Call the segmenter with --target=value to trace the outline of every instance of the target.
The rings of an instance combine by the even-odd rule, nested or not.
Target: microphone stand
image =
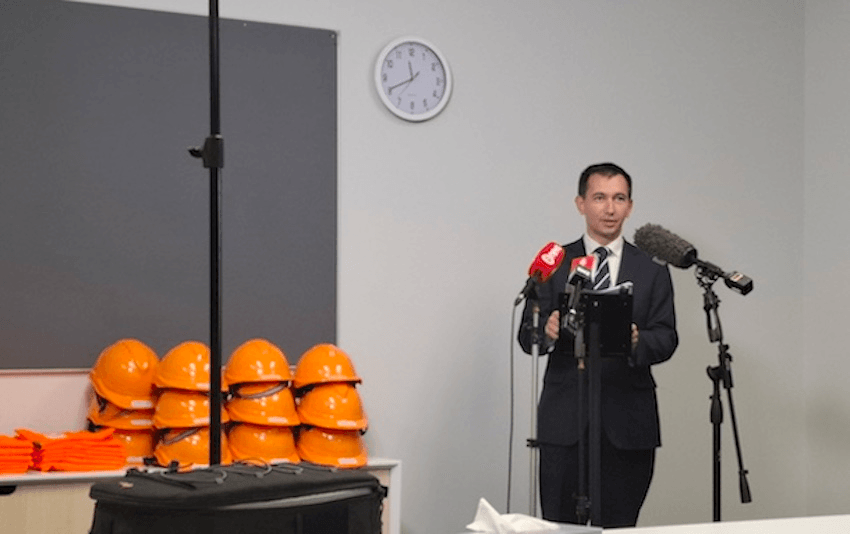
[[[707,373],[713,384],[713,393],[711,397],[710,419],[713,427],[713,519],[716,523],[721,520],[721,424],[723,420],[723,410],[720,389],[721,382],[727,392],[739,470],[739,486],[741,503],[751,503],[751,496],[747,478],[748,471],[744,469],[732,392],[733,385],[731,367],[732,356],[728,351],[729,346],[723,342],[722,329],[717,311],[720,300],[710,287],[718,280],[719,274],[699,264],[695,272],[699,285],[704,289],[704,303],[709,341],[718,343],[719,365],[712,367],[707,367]]]
[[[577,407],[579,436],[578,445],[578,482],[576,500],[576,515],[578,524],[586,525],[591,516],[591,509],[593,502],[590,493],[593,487],[588,488],[588,480],[586,468],[587,462],[587,441],[584,430],[586,426],[588,413],[585,404],[586,395],[585,388],[585,381],[588,366],[586,346],[584,338],[585,320],[584,307],[579,305],[583,286],[582,282],[570,287],[572,291],[565,315],[564,324],[566,328],[574,337],[574,354],[577,361],[578,381]]]
[[[221,183],[219,170],[223,167],[223,153],[224,147],[220,124],[219,23],[218,4],[217,0],[209,0],[209,52],[210,74],[210,136],[206,138],[202,148],[189,148],[190,156],[202,159],[204,167],[209,169],[210,197],[210,381],[210,425],[209,466],[221,464],[221,369],[222,365],[221,344],[221,224]]]
[[[589,495],[587,475],[585,468],[587,464],[587,445],[584,430],[587,420],[587,410],[585,406],[585,379],[587,367],[586,350],[584,339],[584,329],[585,323],[583,311],[576,311],[576,329],[574,335],[574,352],[577,360],[578,378],[578,396],[577,403],[579,432],[578,451],[578,489],[576,505],[576,515],[578,524],[585,525],[589,520],[592,502]],[[574,289],[580,291],[578,287]]]
[[[529,516],[537,517],[538,463],[538,449],[539,445],[537,439],[537,413],[539,397],[539,369],[540,337],[539,332],[540,310],[536,288],[536,282],[529,291],[527,298],[532,310],[532,343],[531,347],[532,367],[531,392],[530,437],[527,441],[527,446],[530,450],[529,459],[530,463],[529,488]]]

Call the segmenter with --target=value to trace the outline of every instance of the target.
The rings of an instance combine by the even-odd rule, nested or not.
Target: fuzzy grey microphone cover
[[[694,264],[697,258],[697,251],[694,246],[678,236],[658,225],[652,224],[646,224],[635,231],[634,238],[636,246],[651,256],[654,256],[678,268],[687,268]]]

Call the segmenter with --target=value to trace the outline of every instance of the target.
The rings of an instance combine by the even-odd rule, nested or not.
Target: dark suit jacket
[[[678,343],[675,322],[672,281],[667,267],[657,263],[636,247],[625,242],[617,282],[633,281],[633,321],[639,329],[639,342],[630,359],[616,358],[603,358],[602,370],[601,415],[603,431],[617,448],[630,450],[655,448],[660,445],[659,421],[654,380],[649,366],[665,361],[671,357]],[[574,445],[579,437],[577,405],[578,393],[578,373],[573,355],[573,339],[562,331],[562,336],[549,356],[538,411],[538,440],[543,444]],[[566,256],[561,268],[546,282],[539,285],[537,293],[540,307],[540,323],[541,356],[544,352],[542,342],[545,338],[543,328],[551,312],[559,307],[560,295],[566,286],[572,258],[586,255],[582,239],[565,246]],[[527,353],[531,353],[532,309],[527,300],[519,335],[519,343]]]

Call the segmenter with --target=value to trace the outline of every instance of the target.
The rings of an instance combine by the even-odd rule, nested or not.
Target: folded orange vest
[[[114,429],[104,428],[95,432],[82,431],[78,432],[65,432],[55,437],[49,436],[27,429],[16,429],[18,438],[32,442],[33,450],[31,467],[36,470],[45,471],[77,471],[114,470],[119,469],[126,464],[126,450],[124,444],[112,437]]]

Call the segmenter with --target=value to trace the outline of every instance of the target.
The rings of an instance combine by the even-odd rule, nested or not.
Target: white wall
[[[742,447],[754,503],[738,503],[736,458],[728,412],[723,428],[723,518],[740,519],[846,512],[847,401],[840,380],[850,369],[841,352],[840,295],[811,279],[825,270],[835,278],[848,253],[833,236],[839,227],[841,202],[850,188],[835,170],[847,135],[846,58],[850,17],[841,1],[778,2],[767,0],[607,0],[459,0],[346,2],[339,0],[221,2],[222,17],[333,29],[339,31],[339,345],[351,354],[364,381],[361,391],[371,420],[367,440],[371,454],[404,461],[402,527],[407,534],[460,531],[472,518],[480,496],[505,512],[511,306],[532,256],[548,240],[572,241],[583,229],[572,204],[578,172],[589,163],[612,159],[629,170],[635,181],[635,208],[625,235],[647,222],[662,224],[695,244],[702,258],[754,278],[755,290],[744,298],[717,284],[724,335],[733,356],[734,395]],[[717,363],[717,348],[707,341],[701,291],[690,270],[673,272],[681,342],[675,357],[657,369],[662,417],[662,441],[655,478],[640,525],[711,521],[711,434],[706,367]],[[447,57],[457,81],[450,105],[438,118],[422,124],[404,123],[382,108],[371,81],[376,55],[389,40],[410,33],[433,41]],[[513,512],[527,512],[529,359],[517,353]],[[108,3],[205,15],[206,1],[104,0]],[[22,425],[51,426],[36,409],[0,415],[0,433]],[[841,249],[832,268],[815,267],[813,260],[826,242]],[[21,396],[30,384],[19,376],[0,379],[2,395]],[[804,255],[787,247],[805,240]]]
[[[846,68],[850,61],[850,5],[840,0],[819,0],[806,2],[805,110],[805,213],[803,299],[804,318],[802,333],[803,349],[798,356],[806,362],[803,389],[806,393],[806,442],[807,512],[817,514],[849,509],[846,496],[850,493],[850,470],[847,453],[850,442],[850,400],[844,379],[848,371],[845,323],[850,286],[844,280],[843,269],[850,261],[850,254],[844,234],[850,191],[848,176],[850,132],[850,80]]]

